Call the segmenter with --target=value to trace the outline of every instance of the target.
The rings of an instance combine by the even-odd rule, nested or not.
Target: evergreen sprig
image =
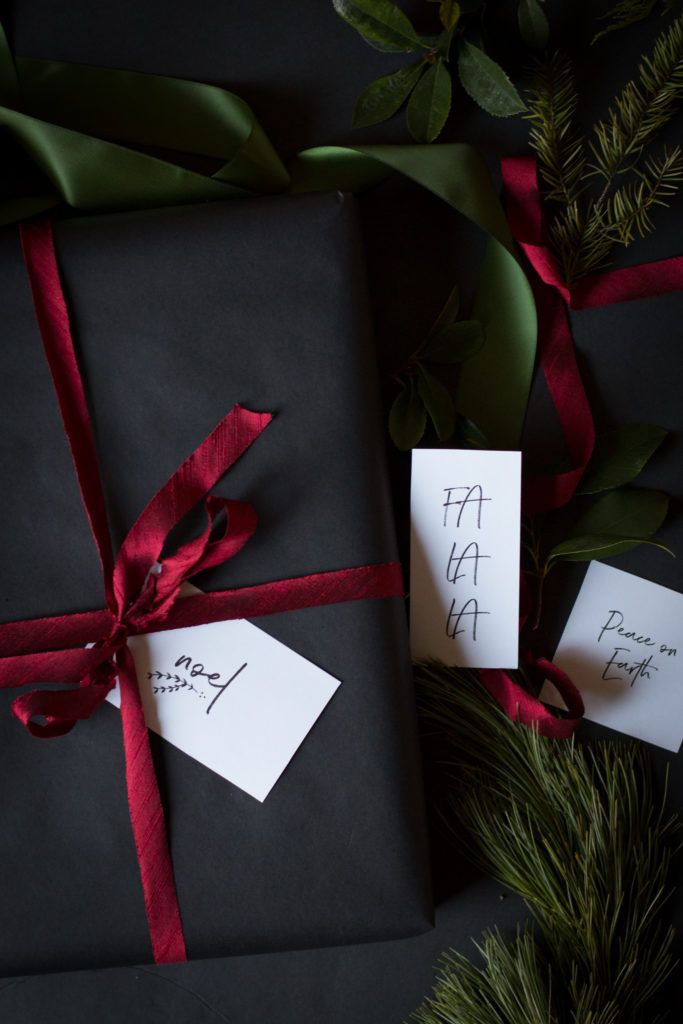
[[[528,117],[532,124],[530,135],[532,144],[538,155],[547,190],[546,198],[570,206],[577,202],[581,194],[586,165],[584,140],[573,125],[579,99],[574,80],[573,70],[569,59],[561,53],[556,53],[547,60],[536,62],[532,84],[533,102],[530,106]]]
[[[604,36],[614,31],[625,28],[648,17],[658,5],[664,13],[671,11],[681,0],[618,0],[614,7],[598,18],[609,23],[593,37],[592,44]]]
[[[485,936],[483,947],[484,967],[474,967],[461,957],[446,959],[434,996],[414,1016],[422,1024],[527,1024],[536,1020],[561,1024],[651,1024],[650,1004],[675,966],[672,954],[673,930],[662,922],[661,913],[671,891],[666,878],[681,834],[678,820],[665,814],[664,801],[656,796],[649,763],[639,745],[550,740],[510,720],[484,690],[474,672],[431,663],[417,667],[418,693],[425,730],[437,736],[448,787],[448,801],[442,815],[481,868],[522,895],[542,931],[543,943],[538,946],[526,930],[510,945],[496,934]]]
[[[549,1007],[550,999],[547,971],[531,930],[526,929],[519,932],[515,941],[507,942],[497,932],[485,933],[481,944],[474,943],[483,960],[483,968],[475,967],[463,954],[448,954],[443,957],[439,981],[432,996],[412,1017],[419,1024],[500,1024],[501,1020],[509,1024],[558,1024],[557,1018]]]
[[[581,276],[607,266],[614,244],[628,245],[653,230],[652,212],[656,206],[667,206],[683,181],[683,157],[680,147],[665,149],[658,155],[649,154],[647,149],[679,110],[683,92],[683,18],[678,18],[658,37],[651,56],[642,58],[637,79],[629,82],[614,100],[606,117],[595,124],[587,143],[574,125],[578,101],[571,64],[562,54],[552,54],[536,64],[531,84],[528,118],[531,122],[530,143],[537,153],[545,200],[554,205],[548,231],[551,245],[568,285]]]

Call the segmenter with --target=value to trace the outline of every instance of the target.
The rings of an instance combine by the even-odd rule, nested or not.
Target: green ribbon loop
[[[83,212],[106,212],[241,197],[257,194],[330,189],[358,192],[397,172],[426,188],[489,235],[474,311],[486,328],[486,343],[479,354],[463,364],[457,398],[457,409],[478,424],[494,447],[518,446],[529,393],[536,346],[536,317],[532,293],[515,255],[510,232],[485,163],[469,145],[324,147],[303,151],[286,170],[245,101],[217,86],[147,74],[25,58],[14,61],[0,25],[0,125],[46,177],[49,187],[41,195],[0,198],[0,224],[12,223],[61,204]]]

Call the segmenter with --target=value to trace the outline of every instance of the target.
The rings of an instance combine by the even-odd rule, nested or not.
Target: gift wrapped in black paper
[[[59,263],[95,435],[113,537],[118,545],[149,499],[235,403],[276,413],[263,439],[231,471],[215,492],[254,503],[260,529],[239,557],[202,575],[197,584],[209,591],[396,559],[362,270],[352,201],[335,193],[188,207],[63,221],[54,227]],[[431,926],[423,815],[403,601],[394,598],[336,604],[259,618],[257,625],[343,683],[264,804],[257,801],[162,740],[151,737],[190,958],[360,942],[417,934]],[[150,943],[126,799],[119,712],[107,704],[63,738],[40,741],[28,735],[9,712],[14,692],[5,691],[0,702],[2,825],[0,832],[0,969],[4,975],[150,961]],[[0,353],[2,590],[1,622],[101,608],[103,600],[101,576],[41,343],[16,229],[0,234],[5,335]]]

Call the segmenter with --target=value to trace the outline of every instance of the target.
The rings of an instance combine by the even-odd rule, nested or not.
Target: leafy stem
[[[438,36],[423,36],[418,33],[407,16],[393,0],[332,0],[336,12],[372,46],[383,51],[412,54],[414,62],[369,84],[359,96],[354,113],[354,127],[368,127],[390,118],[406,103],[407,128],[418,142],[432,142],[441,134],[451,110],[453,87],[450,64],[455,63],[460,85],[483,109],[494,116],[507,117],[521,112],[526,108],[518,92],[504,71],[487,53],[485,44],[475,45],[470,38],[485,39],[485,18],[487,6],[483,0],[465,5],[453,0],[438,0]],[[518,0],[520,32],[528,45],[541,49],[547,40],[548,24],[541,6],[544,0]]]

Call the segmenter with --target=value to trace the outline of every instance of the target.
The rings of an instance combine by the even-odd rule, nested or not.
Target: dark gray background
[[[284,156],[310,145],[352,141],[407,141],[402,114],[387,125],[354,134],[349,127],[354,98],[369,80],[396,67],[401,59],[372,50],[334,15],[329,0],[298,0],[287,5],[276,0],[120,0],[116,5],[82,0],[18,0],[8,5],[7,25],[18,53],[197,78],[227,86],[246,98]],[[209,1022],[293,1024],[304,1019],[330,1024],[400,1024],[430,988],[435,960],[447,946],[467,951],[485,928],[495,924],[509,931],[524,914],[520,902],[486,879],[463,879],[455,858],[435,836],[435,882],[439,902],[436,930],[419,938],[375,945],[191,963],[187,966],[79,973],[9,982],[0,990],[3,1019],[14,1024],[78,1022],[96,1017],[103,1022]],[[673,495],[672,512],[661,536],[680,555],[677,563],[653,549],[636,550],[614,562],[620,567],[683,590],[682,455],[683,410],[680,398],[683,369],[680,295],[573,315],[573,328],[598,426],[641,420],[659,423],[674,432],[643,477],[644,485],[661,487]],[[398,364],[434,315],[452,279],[467,283],[474,236],[438,202],[406,186],[393,182],[361,200],[381,367]],[[574,54],[583,91],[582,115],[587,124],[604,112],[609,97],[634,70],[639,52],[648,49],[659,25],[656,17],[589,49],[595,13],[611,5],[604,1],[557,0],[549,2],[554,40]],[[501,121],[483,116],[458,91],[458,107],[446,138],[475,141],[489,158],[525,151],[526,126],[520,119]],[[666,256],[681,251],[681,202],[659,216],[657,234],[625,255],[621,264]],[[540,463],[557,452],[558,440],[548,404],[540,386],[534,396],[525,448]],[[549,593],[548,652],[552,650],[584,571],[578,565],[557,578]],[[407,459],[392,456],[400,519],[405,520]],[[501,33],[504,43],[498,51],[511,71],[519,73],[524,59],[511,34]],[[681,758],[653,751],[660,766],[670,759],[675,767],[672,803],[683,809]],[[671,912],[682,922],[681,897]],[[427,6],[415,0],[409,7],[419,11]],[[666,1001],[675,1006],[673,986]]]

